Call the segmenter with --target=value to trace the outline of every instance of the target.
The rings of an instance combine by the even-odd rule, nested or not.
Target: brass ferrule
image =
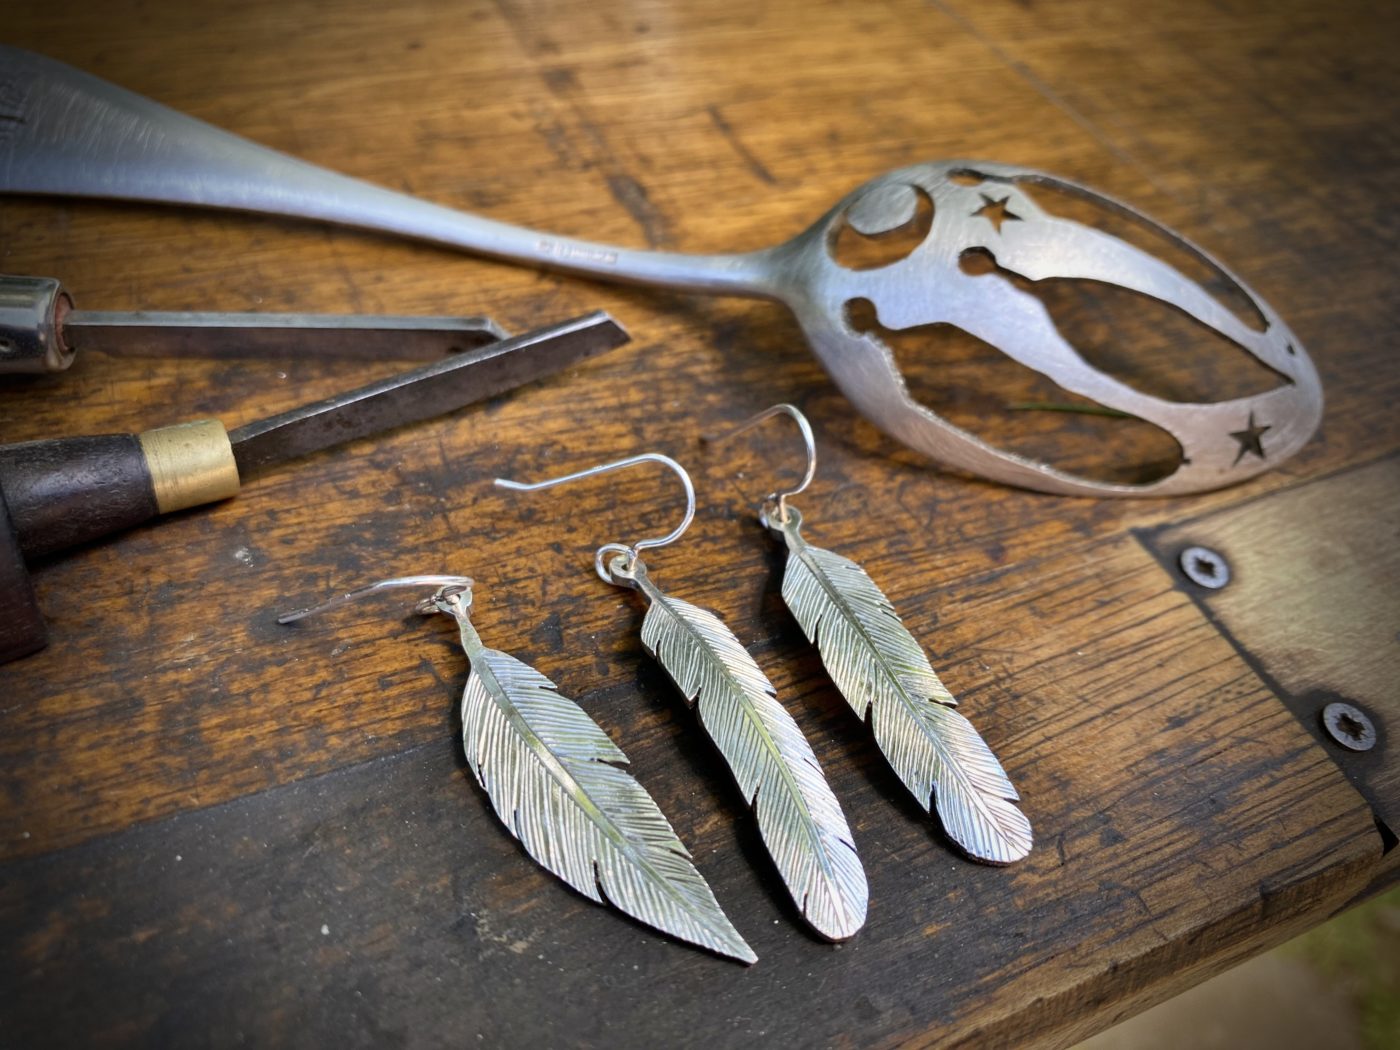
[[[138,436],[151,478],[159,512],[163,514],[228,498],[238,494],[240,480],[230,441],[222,423],[214,418],[148,430]]]

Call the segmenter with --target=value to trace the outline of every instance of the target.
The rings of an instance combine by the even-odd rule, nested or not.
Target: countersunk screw
[[[1348,750],[1363,752],[1372,749],[1377,741],[1376,729],[1369,716],[1352,704],[1338,701],[1327,704],[1321,711],[1322,724],[1333,741]]]
[[[1210,589],[1221,589],[1229,583],[1231,576],[1229,565],[1223,555],[1206,547],[1192,545],[1181,552],[1178,560],[1181,570],[1188,579],[1199,586]]]

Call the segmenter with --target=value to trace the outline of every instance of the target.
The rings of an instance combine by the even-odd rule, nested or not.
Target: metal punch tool
[[[253,356],[270,353],[362,358],[426,357],[435,352],[473,349],[503,338],[507,333],[491,319],[479,316],[457,317],[244,312],[89,311],[76,309],[72,297],[55,278],[0,274],[0,374],[59,372],[71,366],[80,347],[90,346],[109,354],[149,356]]]

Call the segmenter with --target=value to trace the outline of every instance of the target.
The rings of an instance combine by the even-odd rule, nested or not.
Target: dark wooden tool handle
[[[159,509],[151,474],[138,436],[128,434],[66,438],[0,446],[0,483],[23,555],[28,558],[69,548],[142,523],[157,515]]]
[[[3,485],[0,485],[0,664],[25,656],[44,647],[47,641],[47,630],[8,509]]]
[[[212,419],[154,429],[138,435],[107,435],[39,441],[0,446],[0,480],[23,554],[27,557],[55,552],[129,528],[162,514],[230,497],[239,490],[239,477],[232,447],[222,423]]]

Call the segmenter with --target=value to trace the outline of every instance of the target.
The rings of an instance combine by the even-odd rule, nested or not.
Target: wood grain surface
[[[1241,488],[1189,499],[1111,502],[1042,497],[940,472],[854,416],[777,307],[609,287],[299,222],[95,202],[0,198],[0,271],[61,277],[81,307],[489,314],[514,331],[606,307],[634,333],[629,347],[471,411],[315,456],[249,483],[237,500],[175,517],[34,567],[52,645],[0,672],[0,1025],[8,1045],[636,1045],[1063,1046],[1321,920],[1393,870],[1368,802],[1233,639],[1223,636],[1147,537],[1245,502],[1333,483],[1400,450],[1396,238],[1395,12],[1354,3],[1110,2],[797,4],[256,2],[190,5],[112,0],[7,7],[0,40],[44,52],[251,138],[333,168],[497,218],[593,239],[698,252],[755,249],[798,233],[851,187],[895,165],[950,156],[1000,159],[1050,170],[1130,201],[1221,256],[1282,311],[1318,363],[1329,404],[1321,432],[1295,459]],[[499,825],[463,765],[452,712],[467,671],[450,627],[388,600],[283,628],[275,613],[379,577],[418,571],[474,575],[481,636],[553,677],[624,749],[761,961],[749,970],[674,943],[574,894],[533,864]],[[724,768],[637,639],[642,607],[592,575],[593,548],[674,522],[673,487],[646,471],[532,497],[493,490],[493,476],[536,477],[647,449],[676,454],[695,474],[700,512],[685,540],[649,559],[668,588],[720,614],[752,651],[813,743],[850,819],[872,883],[869,927],[845,946],[818,943],[798,925]],[[1021,789],[1038,848],[1019,866],[987,869],[952,854],[832,688],[778,596],[781,557],[751,513],[792,453],[780,428],[715,450],[697,440],[780,399],[800,404],[816,426],[822,466],[802,505],[813,541],[858,560],[881,584]],[[402,361],[114,356],[83,349],[71,372],[0,387],[0,441],[140,429],[214,414],[233,426],[404,368]],[[900,353],[913,385],[950,414],[1100,476],[1128,476],[1164,452],[1156,438],[1086,416],[1006,411],[1037,388],[982,351],[948,339]],[[1164,326],[1091,298],[1077,316],[1152,382],[1216,388],[1259,378],[1208,354],[1153,353]]]
[[[1391,759],[1390,732],[1400,715],[1400,587],[1400,544],[1396,543],[1400,509],[1400,458],[1391,457],[1227,507],[1147,534],[1147,542],[1168,565],[1190,547],[1203,547],[1224,557],[1231,579],[1224,588],[1192,587],[1187,590],[1303,724],[1309,728],[1370,804],[1388,848],[1376,881],[1392,882],[1400,853],[1393,848],[1400,830],[1400,767]],[[1368,749],[1343,735],[1341,741],[1327,731],[1321,714],[1332,703],[1346,703],[1370,722],[1374,741]]]

